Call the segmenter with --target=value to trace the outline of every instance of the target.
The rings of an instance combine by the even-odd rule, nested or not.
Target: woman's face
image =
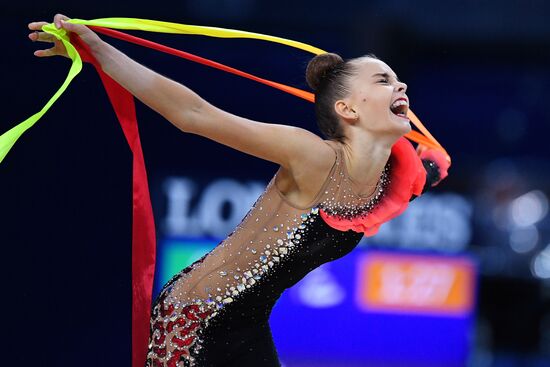
[[[411,131],[410,120],[406,117],[409,105],[408,98],[406,94],[407,85],[399,81],[396,75],[388,65],[377,59],[369,58],[358,59],[358,76],[352,79],[350,87],[351,91],[349,98],[350,105],[357,115],[359,126],[376,134],[388,134],[401,136]]]

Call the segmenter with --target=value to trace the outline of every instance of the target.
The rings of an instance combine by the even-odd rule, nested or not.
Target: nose
[[[406,92],[407,88],[407,84],[406,84],[402,82],[398,81],[397,83],[396,81],[396,90],[399,92]]]

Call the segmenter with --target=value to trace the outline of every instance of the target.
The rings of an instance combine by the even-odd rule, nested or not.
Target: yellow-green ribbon
[[[304,43],[278,37],[263,34],[223,28],[181,24],[161,21],[131,18],[101,18],[93,20],[72,19],[67,22],[71,23],[115,29],[136,30],[164,33],[200,35],[223,38],[245,38],[262,40],[282,44],[309,52],[317,55],[327,52],[323,50]],[[0,136],[0,163],[20,136],[37,122],[66,89],[68,85],[81,70],[82,66],[82,61],[76,49],[71,44],[65,29],[58,29],[52,24],[42,26],[42,30],[53,35],[63,42],[72,61],[72,66],[65,81],[56,93],[40,111]],[[410,110],[408,115],[414,123],[426,137],[414,131],[410,132],[407,136],[411,139],[441,150],[450,158],[443,148]]]
[[[282,44],[316,54],[326,53],[326,51],[304,43],[278,37],[262,34],[238,30],[228,29],[213,27],[181,24],[161,21],[131,18],[101,18],[93,20],[71,19],[70,23],[80,24],[90,26],[97,26],[114,29],[137,30],[161,33],[201,35],[222,38],[242,38],[255,39],[278,43]]]
[[[47,33],[54,35],[58,39],[62,41],[67,50],[68,55],[72,61],[72,65],[66,78],[62,85],[41,110],[28,118],[5,133],[0,136],[0,162],[2,162],[4,158],[12,147],[22,134],[36,123],[49,109],[67,88],[70,83],[74,78],[82,69],[82,61],[79,54],[70,42],[67,32],[63,29],[58,29],[52,24],[43,26],[42,30]]]
[[[189,34],[225,38],[248,38],[268,41],[286,45],[316,54],[325,53],[321,49],[299,42],[278,37],[256,33],[230,29],[182,24],[151,20],[130,18],[103,18],[93,20],[71,19],[70,23],[104,27],[115,29],[138,30],[164,33]],[[67,32],[63,29],[58,29],[51,23],[42,27],[43,31],[53,35],[63,43],[72,62],[71,67],[65,80],[61,86],[40,111],[34,114],[0,136],[0,163],[23,133],[35,124],[50,108],[67,88],[70,83],[82,68],[82,61],[79,54],[70,42]]]

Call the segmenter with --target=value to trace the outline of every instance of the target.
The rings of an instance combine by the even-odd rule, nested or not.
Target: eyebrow
[[[377,73],[373,75],[372,76],[372,77],[376,77],[379,76],[387,78],[393,77],[394,78],[399,82],[400,82],[399,78],[396,76],[391,76],[387,73]]]

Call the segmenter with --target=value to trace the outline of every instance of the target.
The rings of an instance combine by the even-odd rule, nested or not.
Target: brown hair
[[[365,58],[378,58],[371,53],[365,56],[345,61],[339,55],[332,53],[326,53],[315,56],[308,64],[306,70],[306,78],[308,85],[315,91],[315,108],[318,126],[321,132],[326,138],[344,142],[345,137],[344,132],[334,108],[334,103],[348,95],[350,91],[349,87],[350,79],[356,75],[358,70],[358,63]]]

